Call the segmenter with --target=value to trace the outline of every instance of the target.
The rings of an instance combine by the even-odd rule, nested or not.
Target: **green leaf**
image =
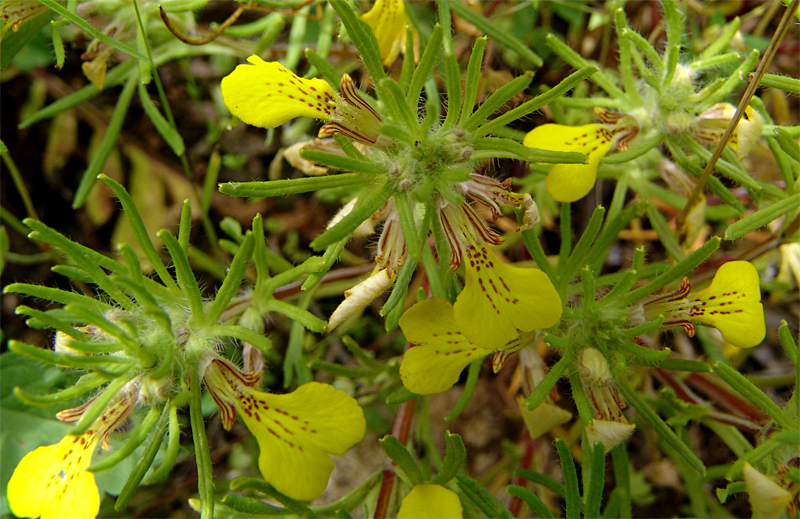
[[[202,413],[200,380],[197,372],[193,371],[190,376],[190,390],[191,394],[190,407],[190,419],[196,464],[198,476],[198,490],[201,502],[201,519],[213,519],[214,513],[214,499],[213,472],[208,441],[205,430],[205,426]]]
[[[778,330],[778,334],[780,342],[790,361],[795,367],[799,366],[800,351],[785,320],[783,320]]]
[[[761,410],[765,412],[785,430],[797,430],[797,423],[766,394],[730,365],[723,362],[716,362],[713,366],[714,372],[734,389]]]
[[[377,84],[385,77],[385,74],[378,44],[370,26],[358,18],[350,5],[344,0],[331,0],[330,5],[335,9],[347,31],[348,35],[358,51],[363,62],[373,82]]]
[[[185,146],[181,136],[162,115],[151,99],[144,85],[139,84],[138,88],[140,101],[145,112],[148,116],[158,132],[164,139],[177,156],[182,156],[185,150]]]
[[[445,419],[446,422],[450,422],[456,419],[466,407],[469,403],[473,395],[479,376],[481,367],[483,363],[483,359],[479,359],[472,362],[469,366],[467,379],[464,390],[452,411]]]
[[[566,356],[560,359],[548,372],[539,384],[533,390],[525,403],[529,410],[536,409],[544,400],[561,377],[571,362],[569,358]]]
[[[563,499],[566,495],[566,491],[564,485],[556,480],[550,477],[535,471],[524,469],[518,469],[514,471],[515,475],[523,478],[535,483],[543,486],[555,494]]]
[[[317,514],[301,502],[293,499],[279,492],[266,482],[252,478],[247,478],[242,477],[234,479],[231,483],[231,490],[235,491],[248,490],[255,490],[273,498],[287,508],[294,514],[302,518],[316,518]]]
[[[542,59],[523,42],[508,32],[502,29],[500,25],[473,11],[465,4],[459,1],[451,2],[451,10],[479,29],[488,36],[503,46],[507,47],[529,63],[536,67],[541,67],[543,63]]]
[[[545,519],[555,519],[554,515],[541,499],[529,490],[521,486],[515,485],[510,485],[506,487],[506,492],[511,495],[518,497],[527,503],[538,517]]]
[[[336,188],[357,185],[367,185],[373,177],[359,173],[343,173],[341,174],[278,180],[259,182],[240,182],[224,183],[219,185],[219,192],[231,196],[254,198],[264,198],[290,195],[331,188]],[[347,157],[338,157],[344,160],[352,161],[354,160]],[[304,152],[303,156],[311,152]]]
[[[205,314],[201,296],[199,286],[190,265],[188,261],[187,251],[183,250],[177,239],[169,232],[165,230],[160,230],[157,235],[164,243],[173,261],[173,264],[178,282],[185,295],[190,307],[192,315],[192,320],[203,319]]]
[[[238,250],[232,261],[222,285],[218,291],[213,302],[208,310],[207,316],[208,322],[216,322],[233,297],[237,293],[241,290],[241,285],[245,275],[248,264],[251,258],[254,245],[254,236],[252,232],[248,232]]]
[[[391,182],[387,181],[382,185],[378,186],[374,186],[368,191],[361,195],[350,213],[345,216],[335,225],[325,231],[310,243],[311,248],[318,251],[350,235],[361,223],[367,219],[385,203],[389,200],[394,193],[394,187]]]
[[[648,138],[641,140],[637,145],[629,147],[626,151],[612,154],[602,158],[601,162],[605,164],[621,164],[636,159],[661,144],[664,139],[664,134],[659,132]]]
[[[656,363],[637,358],[631,358],[628,362],[632,364],[640,365],[676,371],[697,372],[711,372],[711,366],[703,362],[688,360],[689,359],[667,358],[660,362]]]
[[[763,209],[750,214],[742,218],[727,228],[724,236],[726,240],[735,240],[741,238],[748,233],[765,226],[771,222],[791,212],[796,211],[800,205],[800,193],[796,193]]]
[[[559,438],[555,441],[565,485],[566,519],[579,519],[581,502],[577,474],[573,459],[568,446],[563,439]]]
[[[167,405],[163,409],[160,419],[153,429],[153,434],[151,440],[145,449],[143,454],[139,459],[114,504],[115,510],[119,511],[125,508],[147,472],[150,468],[155,460],[167,431],[167,425],[172,407],[173,406]]]
[[[795,94],[800,94],[800,80],[787,76],[765,73],[758,85],[762,87],[775,88]]]
[[[394,461],[397,465],[407,476],[413,485],[421,484],[423,481],[422,473],[406,447],[395,437],[391,435],[387,435],[379,440],[380,445],[382,446],[388,457]]]
[[[477,38],[473,46],[468,64],[465,81],[463,101],[461,108],[460,119],[461,122],[466,121],[472,113],[476,101],[478,88],[480,80],[480,73],[483,63],[483,57],[488,38],[484,37]]]
[[[82,207],[89,195],[90,191],[106,163],[109,157],[119,141],[119,136],[138,81],[138,75],[134,74],[128,80],[125,86],[117,99],[116,105],[104,135],[101,143],[90,160],[89,164],[82,177],[73,201],[72,208],[77,209]]]
[[[474,141],[476,152],[472,157],[473,159],[493,157],[502,158],[514,158],[535,163],[555,163],[584,164],[588,163],[588,155],[576,152],[562,152],[530,148],[510,139],[491,137],[481,137]]]
[[[413,134],[417,133],[419,124],[415,113],[406,101],[400,86],[394,79],[386,78],[379,82],[379,92],[384,93],[382,100],[386,106],[387,114],[394,116],[393,119],[403,122],[407,131]]]
[[[431,480],[432,484],[446,485],[459,472],[466,459],[466,450],[460,435],[450,433],[450,431],[445,431],[446,449],[445,457],[440,470],[436,477]]]
[[[487,517],[502,519],[515,519],[513,515],[483,486],[465,474],[458,473],[456,477],[458,485],[464,494],[476,504]]]
[[[407,104],[411,107],[418,107],[419,99],[422,90],[439,56],[442,39],[442,28],[438,23],[434,27],[428,44],[425,48],[419,62],[414,71],[409,85],[407,97]]]
[[[177,290],[177,285],[167,270],[150,238],[146,228],[133,200],[122,185],[114,180],[104,175],[98,177],[102,181],[112,190],[119,200],[123,208],[127,220],[131,227],[135,239],[145,256],[151,264],[165,286],[171,289]]]
[[[605,481],[605,450],[602,444],[596,444],[592,449],[591,463],[589,469],[589,481],[588,488],[584,488],[585,500],[585,517],[590,518],[600,517],[600,511],[604,485]]]
[[[493,114],[515,96],[526,89],[533,79],[533,72],[527,72],[507,83],[493,92],[469,118],[461,123],[461,127],[468,131],[472,131],[489,118]]]
[[[445,55],[445,76],[447,92],[447,112],[445,121],[443,125],[446,128],[452,128],[456,123],[460,115],[461,97],[462,92],[461,83],[461,74],[457,59],[451,52]]]
[[[495,132],[501,128],[512,122],[522,118],[562,97],[565,93],[575,87],[582,81],[598,72],[598,67],[587,65],[573,73],[547,92],[536,97],[482,125],[472,134],[477,137],[487,135]]]
[[[778,127],[774,131],[775,137],[781,149],[796,162],[800,163],[800,146],[786,129]]]
[[[417,397],[418,395],[410,391],[404,387],[403,387],[387,396],[385,402],[390,405],[393,405],[402,403]]]
[[[72,241],[39,221],[28,218],[23,222],[34,231],[29,237],[47,243],[60,250],[87,273],[97,285],[121,306],[130,311],[134,309],[136,305],[114,284],[110,281],[108,277],[98,264],[94,262],[90,255],[85,252],[87,248]]]
[[[720,240],[718,237],[712,237],[706,243],[684,259],[644,286],[634,290],[628,294],[627,299],[630,303],[634,303],[643,297],[652,293],[682,278],[697,267],[707,259],[719,248]]]
[[[145,61],[149,61],[145,55],[139,52],[128,45],[107,36],[103,33],[95,28],[81,17],[65,8],[55,0],[38,0],[41,4],[47,7],[54,12],[60,15],[85,31],[95,38],[109,46],[126,53],[138,60]]]
[[[703,463],[697,456],[657,414],[633,388],[626,382],[619,378],[614,378],[617,386],[624,399],[637,411],[642,418],[654,431],[661,439],[665,441],[678,453],[685,459],[692,468],[701,474],[705,474],[706,469]]]

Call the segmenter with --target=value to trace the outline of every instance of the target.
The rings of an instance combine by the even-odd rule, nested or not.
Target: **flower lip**
[[[560,296],[546,274],[539,269],[515,267],[502,262],[485,243],[476,243],[467,250],[465,261],[466,279],[465,286],[454,304],[455,317],[461,330],[468,339],[475,344],[491,350],[498,349],[517,337],[519,331],[525,332],[548,328],[556,324],[561,319],[562,307]]]
[[[366,422],[361,408],[352,397],[328,384],[308,382],[289,394],[275,395],[262,392],[249,385],[249,378],[231,363],[220,358],[206,359],[203,377],[205,384],[221,411],[232,408],[239,414],[258,442],[260,447],[259,468],[265,480],[283,494],[298,500],[314,500],[325,490],[334,465],[329,455],[340,456],[363,439],[366,431]]]
[[[398,519],[461,519],[463,515],[463,509],[458,494],[440,485],[434,484],[421,484],[413,487],[409,494],[404,497],[397,515]]]
[[[381,57],[385,66],[390,66],[398,56],[404,42],[406,26],[411,23],[405,12],[404,2],[400,0],[377,0],[370,11],[362,15],[361,19],[371,27],[376,37]]]
[[[476,360],[489,355],[492,351],[471,343],[460,331],[454,315],[453,307],[448,301],[432,298],[419,302],[406,311],[400,319],[399,324],[407,341],[414,345],[405,352],[400,369],[401,380],[406,388],[417,394],[432,394],[446,392],[457,382],[460,374],[467,365]]]
[[[337,96],[332,87],[325,81],[318,79],[305,79],[299,77],[277,62],[266,62],[257,56],[253,55],[247,58],[249,65],[241,64],[221,82],[223,100],[232,113],[246,123],[263,128],[275,128],[294,118],[303,116],[327,120],[332,119],[334,114],[334,103]]]
[[[545,184],[546,189],[555,200],[561,202],[573,202],[588,194],[594,186],[600,161],[605,155],[615,147],[625,149],[627,145],[639,132],[640,124],[634,116],[601,109],[595,111],[602,122],[575,127],[556,124],[547,124],[536,127],[525,136],[523,144],[528,147],[552,151],[575,152],[586,154],[590,161],[586,164],[553,164],[550,168]]]

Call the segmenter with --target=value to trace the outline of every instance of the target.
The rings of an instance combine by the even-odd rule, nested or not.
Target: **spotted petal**
[[[254,54],[247,59],[250,65],[241,64],[230,74],[222,79],[221,85],[223,100],[232,113],[246,123],[263,128],[273,128],[279,126],[292,119],[303,116],[327,120],[331,119],[335,108],[330,104],[335,100],[336,93],[327,82],[317,79],[306,79],[298,77],[278,62],[266,62]]]
[[[461,519],[463,515],[463,509],[458,494],[440,485],[430,484],[421,484],[413,487],[411,491],[403,500],[397,515],[397,519]]]
[[[95,448],[99,440],[99,436],[91,431],[81,436],[67,435],[58,444],[40,447],[27,454],[16,467],[7,487],[7,496],[10,509],[15,516],[48,519],[57,519],[66,517],[78,519],[94,519],[99,511],[100,497],[93,473],[87,471]]]
[[[283,395],[274,395],[261,392],[245,386],[240,386],[243,392],[237,406],[246,425],[256,437],[260,448],[259,467],[263,477],[280,492],[299,500],[314,500],[323,493],[334,465],[328,454],[340,456],[364,438],[366,426],[363,412],[356,401],[344,392],[326,384],[311,382],[299,387],[294,393]]]
[[[705,323],[715,327],[722,333],[724,339],[732,345],[743,348],[753,347],[761,343],[766,334],[765,318],[762,303],[758,271],[753,265],[745,261],[732,261],[726,263],[719,268],[710,286],[704,290],[689,296],[694,301],[691,312],[691,319]]]
[[[519,330],[524,332],[552,327],[560,320],[562,309],[560,297],[548,276],[538,269],[514,267],[503,263],[484,243],[468,249],[466,257],[466,281],[464,289],[459,295],[454,306],[455,320],[459,330],[474,344],[490,350],[498,349],[517,337]]]
[[[398,56],[405,37],[406,26],[411,22],[405,14],[404,2],[400,0],[377,0],[370,11],[361,16],[361,19],[371,27],[377,39],[381,57],[385,66],[390,66]]]
[[[455,384],[464,368],[473,361],[489,355],[492,351],[477,346],[466,339],[457,326],[452,305],[449,302],[434,298],[418,302],[401,317],[399,324],[407,340],[414,346],[405,352],[400,369],[401,380],[408,390],[418,394],[432,394],[445,392]]]
[[[599,161],[615,146],[614,133],[601,124],[592,124],[575,127],[556,124],[545,124],[534,129],[525,136],[523,144],[528,147],[551,151],[584,153],[590,158],[588,164],[552,164],[545,182],[545,187],[552,197],[559,202],[570,202],[578,200],[590,192],[595,184]]]

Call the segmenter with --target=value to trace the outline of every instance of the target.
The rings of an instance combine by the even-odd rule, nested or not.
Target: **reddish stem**
[[[389,464],[387,459],[387,467],[383,471],[383,478],[376,505],[374,519],[386,519],[388,515],[388,511],[393,493],[396,476],[393,469],[394,463]],[[401,404],[398,409],[392,431],[392,435],[396,437],[401,444],[406,445],[410,432],[412,421],[415,402],[415,398]]]
[[[735,414],[737,414],[757,423],[764,425],[770,421],[770,417],[752,404],[744,400],[717,384],[710,378],[697,373],[691,373],[686,380],[688,384],[704,394],[722,407]]]
[[[530,469],[532,463],[533,455],[536,449],[536,443],[530,437],[526,428],[523,432],[523,437],[520,441],[524,446],[525,450],[519,464],[519,468],[524,469]],[[511,496],[508,502],[507,507],[511,514],[518,518],[522,508],[522,499],[516,496]],[[524,478],[514,475],[510,484],[525,487],[526,481]]]

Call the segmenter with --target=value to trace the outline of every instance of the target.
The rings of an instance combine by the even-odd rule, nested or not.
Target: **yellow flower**
[[[652,296],[633,309],[629,318],[629,324],[635,326],[646,321],[654,320],[661,315],[665,316],[664,329],[681,326],[690,337],[694,336],[695,328],[692,321],[698,321],[717,328],[728,343],[739,348],[750,348],[759,345],[766,335],[765,318],[761,298],[759,276],[755,267],[747,261],[732,261],[726,263],[719,268],[710,286],[702,291],[690,294],[691,284],[687,278],[683,279],[679,288],[673,292]]]
[[[635,117],[622,113],[611,112],[603,108],[596,108],[595,113],[601,122],[577,127],[566,126],[557,124],[546,124],[533,129],[523,140],[523,144],[528,147],[551,151],[583,153],[588,156],[588,164],[552,164],[545,182],[546,189],[555,200],[561,202],[570,202],[578,200],[590,192],[596,181],[597,170],[601,159],[616,146],[622,149],[626,148],[628,142],[638,134],[640,125]]]
[[[422,484],[414,486],[403,500],[397,515],[397,519],[461,519],[463,515],[463,509],[457,494],[441,485],[431,484]]]
[[[366,427],[363,412],[356,401],[344,392],[326,384],[312,382],[302,385],[291,394],[273,395],[254,389],[252,374],[244,374],[227,361],[216,358],[209,361],[203,376],[207,388],[219,408],[223,426],[230,430],[237,411],[258,442],[260,449],[259,468],[265,480],[283,494],[298,500],[313,500],[320,496],[325,489],[334,464],[329,455],[340,456],[364,438]]]
[[[239,64],[231,74],[222,79],[221,85],[224,102],[233,114],[246,123],[263,128],[273,128],[279,126],[292,119],[303,116],[327,120],[332,118],[336,93],[328,83],[319,79],[302,79],[277,62],[266,62],[257,56],[253,55],[246,60],[252,65]]]
[[[398,322],[408,342],[415,345],[406,351],[400,368],[401,380],[407,389],[418,394],[433,394],[447,391],[456,383],[462,370],[471,362],[491,354],[492,350],[481,347],[469,341],[461,332],[455,318],[453,307],[449,302],[434,298],[421,301],[405,312]]]
[[[465,286],[454,304],[455,319],[461,332],[473,343],[489,350],[499,349],[517,337],[518,331],[527,332],[551,327],[560,320],[562,309],[560,297],[547,275],[538,269],[516,267],[503,263],[485,243],[471,246],[466,252],[465,264],[466,274]]]
[[[27,454],[17,466],[7,487],[7,494],[10,509],[15,516],[48,519],[56,519],[67,517],[78,519],[96,517],[99,511],[100,497],[94,474],[87,471],[95,448],[99,440],[99,434],[91,430],[80,436],[67,435],[58,444],[40,447]]]
[[[766,334],[764,311],[761,302],[761,295],[758,271],[751,263],[744,261],[732,261],[726,263],[719,268],[710,286],[704,290],[689,296],[692,300],[691,319],[705,323],[715,327],[722,333],[724,339],[732,345],[743,348],[754,347],[761,343]]]
[[[614,134],[603,124],[592,124],[575,127],[553,124],[546,124],[537,127],[527,134],[522,143],[526,146],[551,151],[576,152],[588,155],[590,161],[586,164],[553,164],[545,180],[545,187],[552,197],[559,202],[573,202],[588,194],[595,185],[597,172],[600,161],[615,145]]]
[[[400,0],[377,0],[370,11],[362,15],[361,19],[371,27],[377,39],[381,57],[385,66],[390,66],[397,57],[404,43],[406,26],[411,23],[405,12],[404,2]]]
[[[100,495],[93,473],[86,470],[90,465],[95,448],[100,440],[106,449],[108,435],[121,424],[134,408],[139,396],[138,379],[126,385],[86,432],[81,435],[67,435],[58,444],[40,447],[25,455],[15,469],[7,486],[7,496],[10,509],[15,516],[48,519],[57,519],[67,517],[77,519],[92,519],[98,515],[100,504]],[[77,421],[88,406],[92,400],[81,406],[60,412],[57,418],[68,422]]]
[[[275,128],[294,118],[304,116],[330,121],[319,130],[318,137],[326,137],[341,134],[366,144],[380,146],[393,146],[394,140],[380,134],[383,123],[379,114],[362,98],[349,75],[344,74],[340,84],[341,96],[324,80],[300,78],[278,62],[266,62],[254,54],[247,59],[250,65],[241,64],[230,74],[222,79],[221,86],[223,99],[230,112],[246,123],[263,128]]]

